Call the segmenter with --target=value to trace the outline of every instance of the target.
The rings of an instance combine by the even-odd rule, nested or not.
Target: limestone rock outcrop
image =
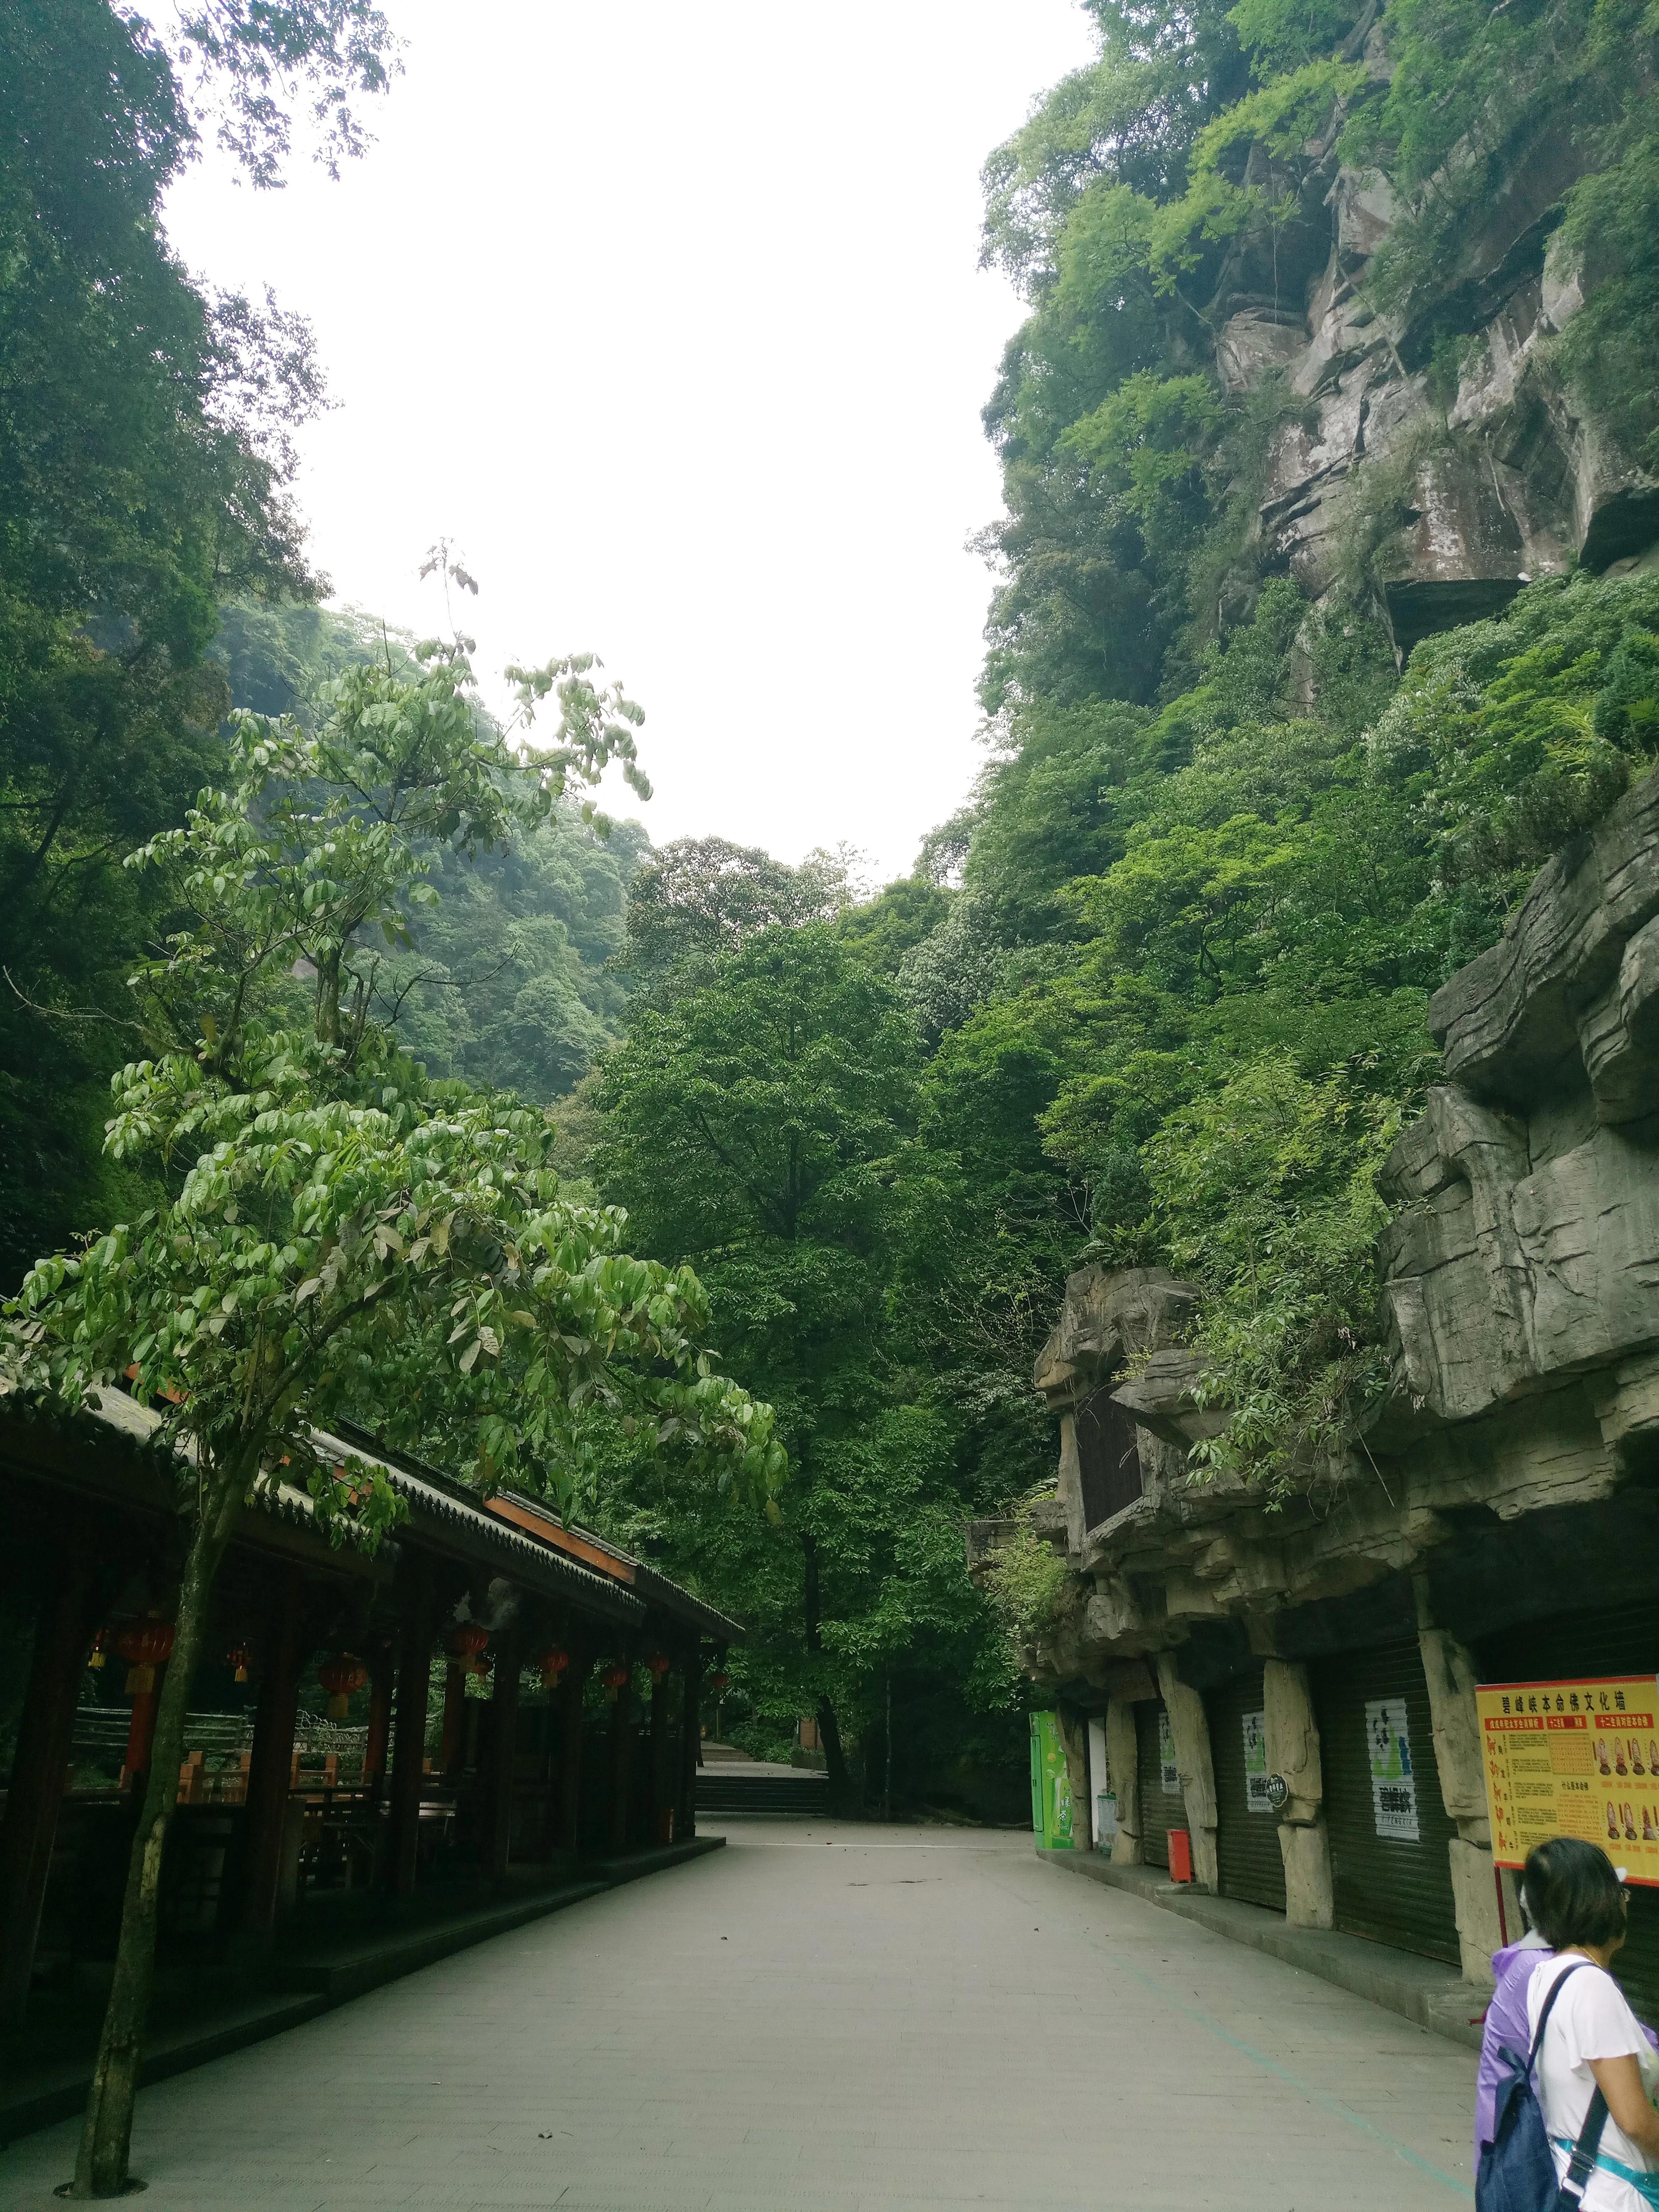
[[[1241,240],[1210,304],[1217,373],[1224,389],[1241,393],[1276,375],[1287,401],[1259,513],[1259,550],[1268,568],[1290,573],[1317,600],[1336,583],[1344,556],[1362,539],[1401,653],[1426,634],[1498,612],[1522,584],[1580,562],[1596,571],[1638,555],[1659,538],[1659,483],[1618,442],[1562,376],[1551,345],[1583,302],[1580,278],[1555,240],[1564,196],[1595,156],[1586,135],[1557,121],[1507,151],[1484,210],[1451,262],[1397,310],[1380,314],[1363,295],[1367,276],[1401,212],[1387,176],[1340,163],[1336,116],[1301,179],[1256,153],[1254,182],[1295,211],[1271,237]],[[1374,75],[1389,66],[1374,29],[1364,51]]]

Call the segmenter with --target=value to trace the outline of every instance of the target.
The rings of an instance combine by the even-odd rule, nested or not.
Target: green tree
[[[204,290],[167,247],[161,202],[210,125],[222,124],[257,183],[276,182],[295,100],[312,100],[325,159],[362,145],[356,100],[385,85],[390,33],[367,0],[211,0],[180,9],[171,52],[142,19],[97,0],[33,0],[0,13],[0,1176],[6,1191],[0,1272],[11,1283],[32,1251],[108,1218],[131,1182],[97,1154],[104,1083],[125,1048],[124,978],[151,913],[147,887],[121,874],[121,854],[181,813],[192,793],[216,774],[224,688],[204,659],[227,595],[306,596],[316,589],[289,495],[293,430],[321,404],[322,385],[306,325],[273,303]]]
[[[493,843],[510,827],[510,798],[544,814],[616,758],[633,768],[632,709],[589,682],[585,661],[515,672],[525,717],[556,694],[562,726],[550,750],[510,744],[479,716],[460,654],[428,649],[416,683],[366,666],[341,677],[316,730],[242,714],[232,731],[231,780],[132,858],[165,879],[180,925],[141,975],[141,1000],[156,1054],[120,1071],[107,1150],[149,1163],[163,1194],[150,1212],[32,1270],[10,1311],[15,1379],[70,1407],[136,1364],[136,1391],[166,1400],[165,1432],[181,1449],[178,1508],[188,1532],[177,1620],[75,2183],[83,2197],[123,2190],[153,1963],[160,1875],[191,1687],[216,1573],[244,1502],[301,1467],[320,1517],[376,1535],[394,1516],[394,1498],[360,1465],[338,1473],[317,1462],[308,1425],[341,1413],[495,1482],[562,1465],[576,1430],[599,1416],[626,1420],[650,1446],[673,1445],[731,1490],[769,1499],[782,1472],[769,1413],[713,1371],[707,1352],[708,1303],[693,1273],[627,1256],[621,1215],[562,1195],[543,1118],[453,1088],[434,1094],[370,1012],[377,963],[432,896],[433,854]]]
[[[914,1029],[893,989],[846,948],[826,924],[767,927],[698,965],[682,988],[631,1006],[626,1042],[603,1064],[594,1093],[603,1130],[593,1167],[603,1195],[622,1204],[649,1246],[694,1263],[708,1291],[718,1339],[732,1370],[774,1404],[791,1472],[780,1500],[784,1525],[762,1553],[758,1536],[744,1540],[745,1611],[764,1595],[753,1663],[774,1709],[817,1711],[836,1788],[846,1787],[842,1713],[868,1669],[863,1638],[888,1578],[908,1508],[904,1488],[883,1472],[880,1425],[893,1417],[894,1366],[887,1348],[887,1297],[902,1201],[897,1183],[915,1126],[918,1049]]]

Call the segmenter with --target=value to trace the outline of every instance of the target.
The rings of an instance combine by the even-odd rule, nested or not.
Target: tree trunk
[[[100,2040],[71,2192],[77,2198],[112,2197],[126,2192],[133,2112],[154,1972],[160,1881],[165,1842],[176,1803],[189,1695],[207,1624],[212,1584],[240,1501],[240,1484],[222,1479],[218,1496],[198,1513],[182,1577],[173,1647],[161,1694],[143,1804],[130,1863],[114,1972]]]
[[[830,1797],[837,1808],[847,1806],[848,1794],[848,1778],[837,1716],[827,1690],[819,1691],[815,1712],[825,1754]],[[808,1653],[817,1657],[822,1652],[819,1562],[816,1537],[809,1531],[803,1531],[805,1641]]]

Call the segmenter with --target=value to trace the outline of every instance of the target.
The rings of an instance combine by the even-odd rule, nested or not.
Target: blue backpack
[[[1599,2087],[1595,2090],[1571,2157],[1565,2185],[1559,2181],[1543,2116],[1531,2081],[1551,2012],[1564,1984],[1580,1967],[1575,1963],[1559,1975],[1545,2000],[1529,2053],[1525,2060],[1505,2046],[1499,2054],[1510,2071],[1496,2089],[1494,2137],[1482,2153],[1476,2184],[1476,2212],[1578,2212],[1583,2189],[1595,2166],[1608,2108]]]

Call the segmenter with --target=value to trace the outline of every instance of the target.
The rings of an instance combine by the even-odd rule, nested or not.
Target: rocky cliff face
[[[1125,1666],[1218,1632],[1289,1652],[1326,1632],[1322,1609],[1408,1571],[1432,1581],[1470,1636],[1490,1617],[1561,1604],[1560,1512],[1583,1507],[1595,1514],[1598,1598],[1644,1589],[1659,1523],[1659,776],[1650,776],[1540,874],[1502,941],[1455,976],[1431,1002],[1446,1079],[1395,1148],[1382,1181],[1397,1210],[1380,1244],[1394,1379],[1385,1406],[1340,1462],[1304,1470],[1299,1495],[1273,1505],[1235,1478],[1190,1470],[1189,1447],[1222,1425],[1225,1412],[1196,1403],[1197,1358],[1183,1346],[1198,1293],[1160,1269],[1079,1271],[1033,1379],[1062,1420],[1057,1502],[1043,1528],[1074,1570],[1066,1601],[1027,1661],[1040,1679],[1109,1688]],[[1133,1421],[1139,1441],[1139,1493],[1094,1522],[1079,1454],[1079,1419],[1103,1394]]]
[[[1368,562],[1402,653],[1425,635],[1497,612],[1524,582],[1563,570],[1575,556],[1597,572],[1634,565],[1659,536],[1659,484],[1596,421],[1562,378],[1551,344],[1583,301],[1577,274],[1552,246],[1563,198],[1589,158],[1571,115],[1504,149],[1487,205],[1453,261],[1395,314],[1379,314],[1361,297],[1368,270],[1401,211],[1388,177],[1338,163],[1335,117],[1299,182],[1255,149],[1248,179],[1274,196],[1294,191],[1293,213],[1279,228],[1242,242],[1230,258],[1210,312],[1217,319],[1216,364],[1224,386],[1237,393],[1275,372],[1302,410],[1277,433],[1260,518],[1260,553],[1267,568],[1291,574],[1316,600],[1331,591],[1346,565]],[[1373,28],[1365,58],[1379,76],[1388,66]]]

